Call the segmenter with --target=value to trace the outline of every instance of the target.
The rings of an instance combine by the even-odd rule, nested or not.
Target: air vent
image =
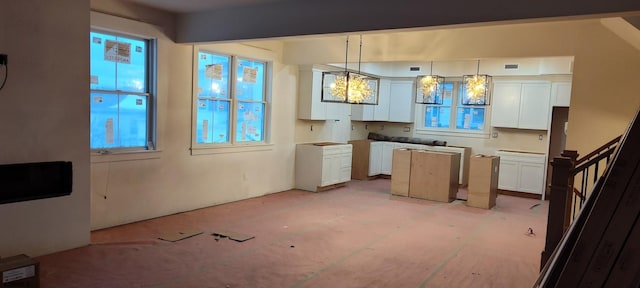
[[[412,71],[420,71],[421,69],[421,67],[410,67],[409,70]]]
[[[519,68],[519,64],[505,64],[504,67],[505,70],[517,70]]]

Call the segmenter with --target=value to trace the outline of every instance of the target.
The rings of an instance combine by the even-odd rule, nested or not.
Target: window
[[[91,100],[90,115],[90,141],[91,149],[153,149],[153,104],[152,83],[150,75],[152,41],[148,40],[108,33],[92,31],[90,35],[90,94]]]
[[[456,82],[445,82],[444,87],[443,105],[424,105],[422,124],[421,129],[446,131],[469,132],[480,132],[484,130],[485,120],[485,106],[478,106],[462,105],[460,100],[465,94],[465,87],[462,82],[454,81]]]
[[[248,144],[265,142],[267,122],[266,118],[267,100],[266,78],[267,63],[233,56],[223,55],[200,51],[198,55],[197,68],[197,107],[195,129],[195,144]]]

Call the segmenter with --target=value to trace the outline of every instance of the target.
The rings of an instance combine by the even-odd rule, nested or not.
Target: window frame
[[[273,64],[271,60],[259,59],[238,54],[228,53],[200,47],[193,47],[193,65],[192,69],[193,73],[192,114],[192,120],[191,127],[192,131],[191,144],[191,154],[194,155],[233,152],[255,151],[270,150],[273,145],[271,142],[271,116],[272,98],[271,94],[272,84],[272,68]],[[202,98],[198,95],[199,83],[199,72],[198,70],[200,53],[204,53],[227,57],[230,59],[228,88],[230,108],[229,141],[224,143],[198,143],[197,127],[198,123],[198,102],[202,99],[223,99],[219,98],[206,97]],[[264,67],[262,101],[248,100],[239,100],[236,95],[237,85],[238,59],[263,63]],[[264,106],[263,114],[262,141],[237,141],[237,123],[239,102],[262,103]]]
[[[90,141],[90,151],[95,154],[102,155],[111,154],[141,152],[148,152],[157,151],[157,54],[157,49],[158,43],[155,37],[141,35],[91,26],[90,33],[98,33],[110,36],[121,37],[130,39],[143,41],[146,46],[146,61],[145,69],[146,75],[145,80],[146,92],[138,92],[121,90],[99,89],[92,89],[90,86],[89,97],[94,93],[107,94],[119,96],[126,95],[145,96],[147,101],[146,126],[145,146],[140,146],[122,147],[124,146],[96,148],[92,147]],[[91,68],[91,58],[89,62]],[[93,76],[90,71],[89,76]]]
[[[445,106],[450,108],[449,123],[449,127],[445,128],[429,127],[425,126],[425,119],[426,109],[429,107],[446,107],[442,105],[432,104],[426,104],[416,103],[416,111],[420,111],[416,114],[415,121],[416,125],[415,134],[422,135],[431,135],[454,136],[476,138],[489,138],[491,128],[490,127],[491,106],[463,105],[460,98],[462,93],[464,92],[462,86],[462,79],[456,78],[447,78],[444,83],[453,83],[452,100],[452,104]],[[457,124],[458,108],[480,108],[484,109],[484,124],[482,130],[458,129]]]

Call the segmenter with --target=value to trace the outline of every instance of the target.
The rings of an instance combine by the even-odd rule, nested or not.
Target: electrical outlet
[[[410,127],[404,127],[403,130],[403,132],[410,132]]]
[[[498,133],[497,132],[493,132],[492,134],[492,138],[497,138],[498,137]]]
[[[543,136],[541,133],[538,137],[539,140],[543,140]]]

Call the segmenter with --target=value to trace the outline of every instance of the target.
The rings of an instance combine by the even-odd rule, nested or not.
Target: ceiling
[[[261,4],[266,4],[278,2],[284,2],[288,0],[125,0],[127,1],[136,3],[174,13],[189,13],[209,10],[229,8],[234,7],[249,6]],[[297,0],[300,1],[307,1],[305,0]]]

